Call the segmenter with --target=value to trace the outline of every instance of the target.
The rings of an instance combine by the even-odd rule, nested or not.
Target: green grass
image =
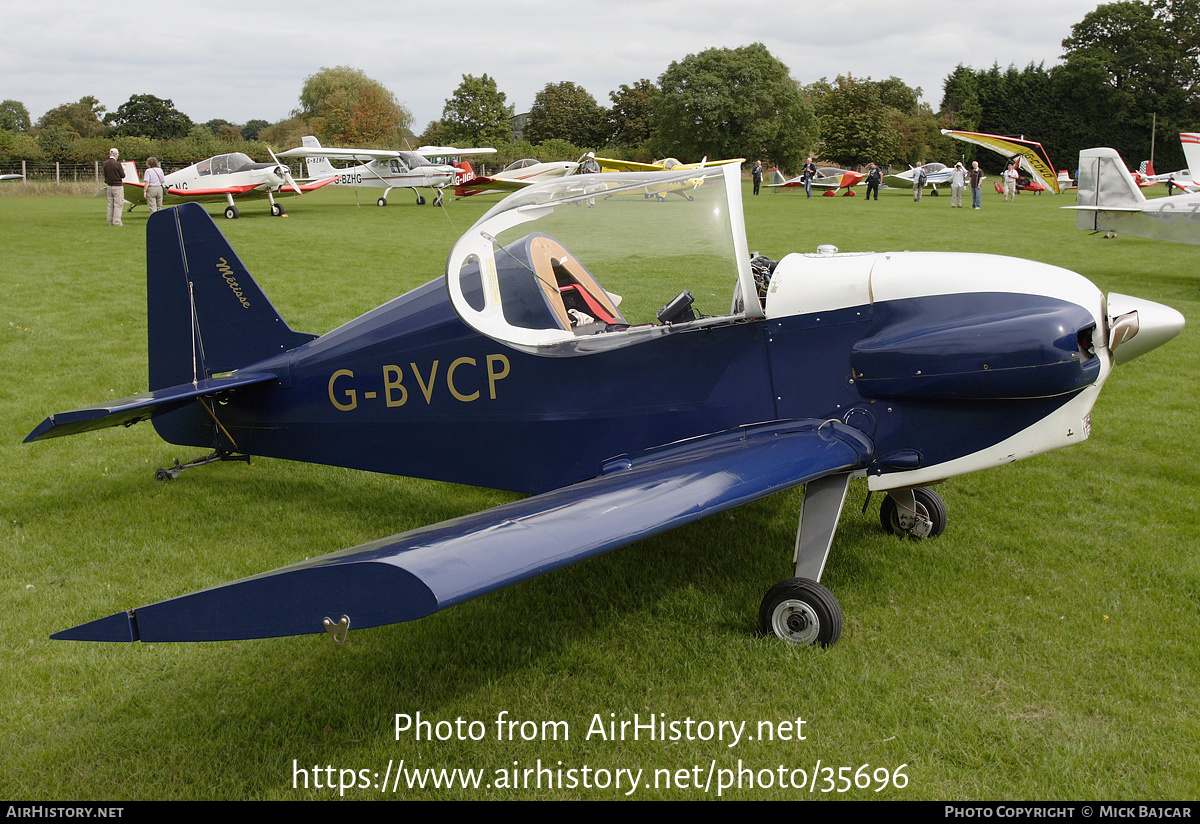
[[[922,543],[891,540],[878,530],[878,495],[863,515],[864,488],[854,484],[823,580],[841,602],[847,626],[830,650],[795,649],[756,634],[757,609],[765,589],[788,574],[800,491],[788,492],[473,601],[418,622],[352,633],[344,648],[316,636],[228,644],[100,645],[48,641],[48,634],[83,621],[511,500],[506,493],[269,460],[204,467],[166,485],[153,480],[153,468],[196,455],[161,442],[146,424],[23,446],[20,441],[48,414],[146,389],[144,211],[128,216],[123,230],[106,227],[102,198],[34,196],[0,198],[5,263],[0,279],[0,548],[4,561],[0,594],[0,727],[6,747],[0,797],[12,799],[306,799],[339,795],[313,786],[313,765],[384,773],[388,763],[492,771],[535,767],[645,770],[643,784],[664,770],[773,769],[774,786],[726,790],[727,798],[1050,799],[1182,799],[1200,795],[1200,592],[1196,398],[1200,351],[1195,323],[1167,346],[1115,370],[1093,414],[1093,439],[1079,446],[941,485],[951,521],[943,537]],[[1074,268],[1107,290],[1158,300],[1200,319],[1193,247],[1129,238],[1104,240],[1073,229],[1072,198],[1023,195],[1009,207],[989,192],[980,211],[950,209],[948,197],[816,198],[767,191],[745,203],[750,246],[773,258],[832,242],[844,251],[945,250],[1010,254]],[[353,192],[327,191],[288,201],[289,219],[268,218],[265,203],[244,205],[241,219],[219,224],[292,328],[321,333],[440,273],[450,244],[491,204],[478,198],[419,208],[401,191],[381,210],[368,189],[355,209]],[[805,740],[669,741],[585,739],[592,717],[746,722],[804,721]],[[348,798],[621,798],[616,788],[350,791]],[[394,715],[419,713],[429,721],[483,721],[485,740],[418,741],[394,731]],[[826,767],[903,769],[907,786],[825,793]],[[501,711],[514,721],[568,722],[570,740],[497,741],[494,722]],[[779,767],[812,773],[820,762],[817,791],[778,788]],[[715,798],[713,788],[638,788],[635,798]],[[309,789],[293,790],[293,760],[308,772]],[[662,304],[688,283],[666,280],[659,287]]]

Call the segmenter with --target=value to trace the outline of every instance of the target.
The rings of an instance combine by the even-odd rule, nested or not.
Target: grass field
[[[827,650],[797,649],[756,634],[758,605],[766,589],[788,574],[800,491],[787,492],[408,624],[353,632],[343,648],[317,636],[225,644],[105,645],[49,641],[49,633],[101,616],[511,500],[507,493],[270,460],[207,466],[165,484],[153,480],[154,468],[198,456],[160,441],[148,424],[26,445],[20,441],[48,414],[146,390],[144,210],[128,215],[123,229],[106,227],[102,197],[0,197],[4,264],[0,277],[0,497],[3,586],[0,590],[0,721],[6,748],[0,799],[291,799],[351,798],[625,798],[629,771],[643,770],[634,798],[716,798],[719,780],[741,780],[723,798],[976,799],[1195,799],[1200,792],[1200,588],[1197,447],[1200,326],[1113,373],[1093,414],[1090,442],[942,485],[950,527],[935,541],[903,542],[883,536],[862,484],[853,485],[823,581],[840,600],[847,624],[839,644]],[[844,251],[939,250],[992,252],[1040,260],[1078,270],[1102,288],[1163,302],[1200,321],[1200,287],[1190,246],[1129,238],[1106,240],[1073,229],[1072,196],[1022,196],[1011,206],[989,192],[978,212],[890,191],[877,202],[768,192],[745,203],[750,247],[773,257],[831,242]],[[287,201],[288,219],[268,218],[265,202],[242,206],[242,219],[218,223],[292,328],[321,333],[440,273],[450,244],[492,203],[479,198],[421,207],[399,191],[384,210],[373,205],[378,192],[325,191]],[[482,770],[481,787],[374,788],[403,761],[404,769]],[[678,740],[610,740],[592,725],[634,720],[678,722]],[[746,724],[740,741],[709,739],[701,722]],[[395,716],[419,714],[433,726],[397,734]],[[457,719],[481,722],[442,741]],[[687,284],[663,283],[667,299]]]

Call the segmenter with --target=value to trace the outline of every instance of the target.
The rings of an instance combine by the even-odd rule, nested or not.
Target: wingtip
[[[50,639],[61,640],[114,642],[131,642],[139,640],[132,610],[118,613],[52,634]]]

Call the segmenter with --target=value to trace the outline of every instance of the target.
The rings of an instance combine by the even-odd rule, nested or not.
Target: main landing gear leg
[[[221,461],[242,461],[250,464],[250,455],[230,452],[219,448],[207,456],[182,464],[176,458],[173,466],[169,468],[160,468],[156,470],[155,476],[156,480],[165,481],[174,479],[184,470],[198,466]]]
[[[842,625],[842,612],[832,593],[818,582],[825,566],[848,490],[851,474],[842,473],[823,477],[806,484],[797,533],[795,556],[795,577],[781,581],[768,591],[760,606],[760,626],[764,634],[772,634],[790,643],[803,646],[818,644],[823,647],[832,646],[840,636]]]

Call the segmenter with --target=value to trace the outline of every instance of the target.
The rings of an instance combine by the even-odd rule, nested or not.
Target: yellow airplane
[[[594,161],[605,172],[681,171],[706,168],[734,163],[739,164],[745,162],[744,158],[729,159],[709,162],[706,157],[697,163],[685,164],[674,158],[669,157],[649,164],[633,161],[594,157]],[[676,194],[688,200],[693,200],[687,192],[698,187],[704,180],[704,176],[680,182],[646,189],[643,194],[647,199],[653,197],[663,202],[668,194]]]

